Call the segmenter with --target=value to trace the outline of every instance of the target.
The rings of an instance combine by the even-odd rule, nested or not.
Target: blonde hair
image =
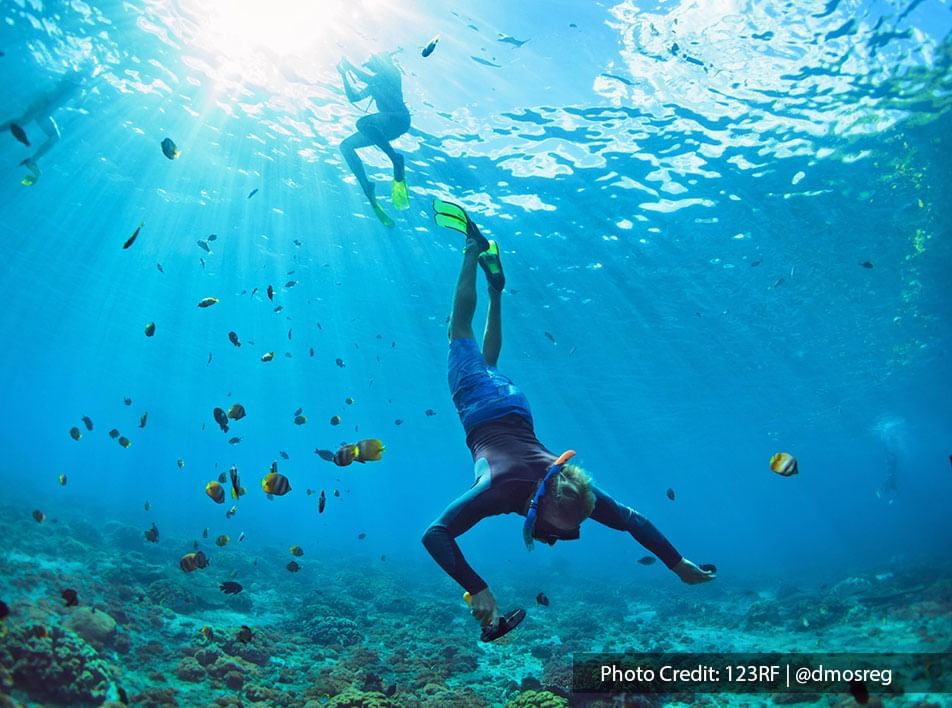
[[[595,497],[591,488],[592,478],[580,466],[566,464],[561,471],[550,480],[547,486],[546,497],[548,502],[557,509],[562,517],[578,525],[592,514],[595,504]]]

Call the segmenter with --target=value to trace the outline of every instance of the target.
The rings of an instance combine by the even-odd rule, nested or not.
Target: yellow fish
[[[214,480],[207,483],[205,489],[206,494],[216,503],[220,504],[224,502],[225,496],[225,492],[221,484]]]
[[[182,556],[179,563],[181,569],[185,572],[192,572],[197,569],[203,569],[208,566],[208,559],[202,551],[195,551],[197,552],[188,553]]]
[[[796,458],[791,454],[784,452],[777,452],[770,459],[770,467],[773,472],[782,476],[788,477],[798,473],[798,464]]]
[[[276,464],[272,469],[262,480],[261,484],[262,488],[266,493],[281,496],[287,494],[291,489],[288,479],[275,471]]]
[[[377,461],[381,459],[381,456],[385,448],[382,442],[378,439],[364,439],[357,443],[358,450],[357,461],[362,463],[368,461]]]
[[[333,454],[333,461],[339,466],[347,466],[356,459],[359,459],[359,446],[354,444],[345,444],[339,448],[337,452]]]

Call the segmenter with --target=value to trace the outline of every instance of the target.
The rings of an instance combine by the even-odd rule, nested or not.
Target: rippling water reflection
[[[343,54],[359,62],[376,50],[396,50],[414,126],[396,145],[406,154],[414,205],[404,229],[428,231],[427,197],[453,193],[486,221],[488,231],[506,229],[536,279],[531,295],[545,307],[572,301],[576,328],[604,319],[667,337],[658,357],[681,351],[703,380],[706,362],[687,351],[698,333],[683,328],[715,315],[721,325],[702,336],[728,351],[757,379],[763,368],[751,352],[782,326],[790,337],[775,352],[823,366],[836,359],[854,382],[872,365],[901,364],[936,345],[935,313],[922,308],[924,267],[943,219],[937,207],[946,188],[937,157],[952,86],[948,8],[940,2],[640,2],[507,5],[471,3],[458,11],[427,3],[406,6],[384,0],[264,3],[149,0],[103,3],[20,1],[4,5],[4,71],[15,80],[8,99],[21,103],[68,66],[99,67],[92,94],[66,112],[67,138],[96,156],[60,148],[59,176],[74,185],[77,175],[136,198],[148,192],[143,156],[166,134],[174,135],[191,167],[153,187],[163,203],[217,207],[263,183],[280,187],[266,197],[267,219],[244,214],[261,253],[277,257],[271,239],[309,229],[322,218],[324,232],[341,233],[342,219],[367,219],[357,189],[336,149],[361,114],[343,96],[334,65]],[[847,276],[831,269],[872,260],[897,263],[895,289],[876,289],[858,271]],[[853,348],[874,320],[894,321],[898,327],[867,347]],[[837,308],[843,319],[816,327],[815,318],[826,307]],[[559,244],[555,263],[539,267],[542,244]],[[367,150],[370,171],[386,177],[388,161]],[[420,57],[421,47],[438,32],[443,38],[431,57]],[[629,313],[665,292],[643,317]],[[601,394],[610,399],[616,387],[608,380]],[[870,315],[870,299],[882,306]]]

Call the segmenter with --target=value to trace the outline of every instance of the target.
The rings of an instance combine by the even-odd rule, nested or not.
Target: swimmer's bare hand
[[[673,569],[673,570],[683,582],[693,585],[711,581],[716,578],[716,573],[701,569],[697,565],[685,558],[682,559]]]
[[[470,608],[472,616],[479,621],[482,626],[493,625],[498,621],[498,608],[494,597],[488,587],[483,590],[471,596]]]

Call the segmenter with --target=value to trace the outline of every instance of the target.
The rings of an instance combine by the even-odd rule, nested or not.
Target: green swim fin
[[[19,163],[19,165],[27,167],[30,172],[30,174],[25,175],[20,182],[22,186],[33,186],[39,180],[41,173],[37,164],[32,159],[28,158]]]
[[[489,240],[489,248],[480,254],[478,258],[479,263],[486,275],[487,280],[492,288],[498,291],[503,291],[505,284],[505,278],[502,266],[497,242],[494,240]]]
[[[436,198],[433,201],[433,207],[435,214],[434,219],[438,225],[456,230],[466,234],[469,221],[468,216],[464,210],[456,204]]]
[[[391,196],[394,207],[399,210],[404,210],[409,209],[409,196],[407,186],[405,181],[400,181],[394,180],[392,184],[392,189]]]
[[[468,216],[463,208],[454,203],[435,198],[433,202],[434,216],[435,221],[438,225],[453,229],[465,234],[476,241],[481,253],[490,248],[490,242],[482,235],[477,226]]]
[[[377,202],[375,200],[372,204],[373,211],[380,222],[387,228],[394,228],[395,223]]]

